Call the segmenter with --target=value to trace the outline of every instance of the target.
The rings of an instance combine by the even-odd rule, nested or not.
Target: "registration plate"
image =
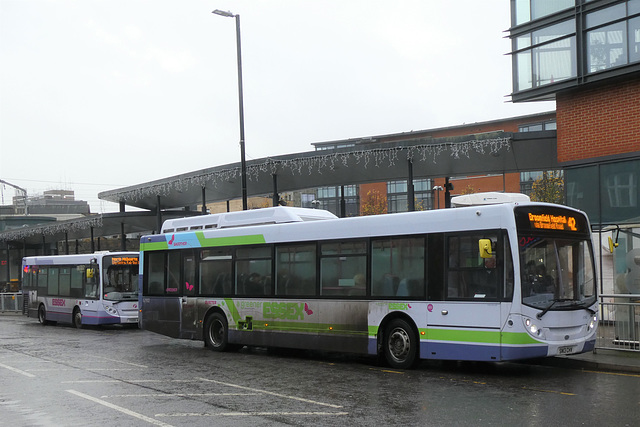
[[[563,354],[572,354],[575,346],[563,346],[558,348],[558,354],[562,355]]]

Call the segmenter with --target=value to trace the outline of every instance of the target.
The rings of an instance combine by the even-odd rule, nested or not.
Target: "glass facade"
[[[640,65],[640,0],[631,0],[615,2],[602,7],[603,1],[569,0],[512,0],[512,30],[513,90],[514,94],[524,91],[534,90],[549,85],[573,80],[577,84],[585,82],[593,74],[635,64]],[[627,71],[637,71],[637,67]]]
[[[406,180],[400,180],[398,181],[389,181],[387,184],[388,213],[408,212],[408,189]],[[414,197],[416,210],[428,210],[433,208],[433,199],[431,190],[432,182],[430,179],[414,179]]]
[[[329,186],[327,187],[321,187],[317,188],[317,199],[309,202],[312,206],[302,206],[305,207],[310,207],[327,210],[340,217],[341,187],[339,186]],[[359,209],[359,194],[358,190],[359,186],[355,185],[344,185],[345,211],[346,209],[345,216],[358,216],[360,212]]]
[[[633,160],[565,169],[565,175],[567,199],[567,204],[582,210],[587,213],[592,224],[613,224],[636,223],[640,221],[640,210],[638,204],[640,196],[640,160]]]

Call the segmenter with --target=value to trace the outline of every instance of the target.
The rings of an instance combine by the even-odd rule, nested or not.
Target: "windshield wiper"
[[[571,301],[573,301],[573,299],[567,298],[557,298],[559,299],[554,299],[548,306],[544,308],[541,312],[536,315],[537,319],[541,319],[556,303]]]

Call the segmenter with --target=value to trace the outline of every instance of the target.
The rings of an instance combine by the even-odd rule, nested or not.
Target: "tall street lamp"
[[[242,197],[243,210],[248,210],[247,201],[246,167],[245,148],[244,121],[243,96],[242,74],[241,51],[240,24],[240,17],[238,14],[234,14],[228,11],[224,11],[216,9],[212,13],[225,17],[235,18],[236,24],[237,56],[238,84],[239,106],[240,136],[241,162]]]

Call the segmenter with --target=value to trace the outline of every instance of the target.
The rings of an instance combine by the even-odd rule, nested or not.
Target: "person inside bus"
[[[248,295],[262,295],[264,292],[263,280],[261,275],[255,272],[250,274],[245,283],[245,293]]]

